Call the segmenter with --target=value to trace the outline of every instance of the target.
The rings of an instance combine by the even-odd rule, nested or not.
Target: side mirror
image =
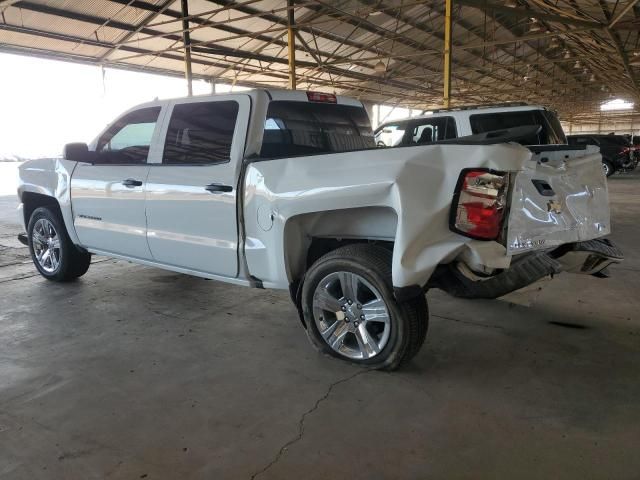
[[[89,152],[87,143],[69,143],[64,146],[63,153],[63,158],[69,160],[84,162],[90,161],[89,156]]]

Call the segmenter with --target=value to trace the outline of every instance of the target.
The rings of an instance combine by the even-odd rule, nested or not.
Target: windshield
[[[362,107],[322,103],[287,101],[274,101],[269,104],[265,126],[263,141],[260,156],[267,158],[278,158],[296,156],[335,153],[375,148],[372,130],[366,110]]]
[[[557,118],[553,112],[541,110],[524,110],[526,111],[503,112],[476,114],[470,116],[470,123],[473,134],[485,133],[486,132],[522,126],[537,125],[542,127],[540,132],[536,135],[526,138],[518,143],[526,145],[566,144],[567,142],[561,126]]]

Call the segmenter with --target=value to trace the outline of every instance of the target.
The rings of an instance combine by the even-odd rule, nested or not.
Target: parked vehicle
[[[374,132],[377,146],[388,147],[430,144],[434,142],[521,126],[536,125],[541,127],[539,132],[527,138],[520,139],[520,144],[529,145],[567,144],[566,137],[555,113],[545,107],[520,103],[505,103],[492,105],[459,107],[434,110],[428,114],[404,119],[385,122],[378,126]]]
[[[106,255],[160,268],[251,287],[289,289],[311,343],[322,352],[372,368],[395,369],[417,353],[425,339],[428,317],[424,289],[437,287],[463,297],[495,298],[562,270],[597,275],[623,255],[603,237],[611,231],[606,185],[596,148],[544,147],[528,149],[516,144],[487,144],[509,140],[509,134],[462,138],[445,144],[390,150],[376,148],[366,111],[359,101],[322,93],[267,90],[256,90],[233,94],[151,102],[127,111],[89,144],[68,144],[62,159],[31,160],[20,167],[20,211],[27,233],[19,237],[28,244],[36,268],[46,280],[69,281],[88,271],[92,254]]]
[[[570,145],[580,146],[589,145],[599,146],[602,157],[603,168],[607,177],[618,171],[630,171],[636,168],[638,162],[638,158],[635,154],[635,149],[628,138],[622,135],[602,134],[581,134],[577,135],[570,135],[567,137]]]

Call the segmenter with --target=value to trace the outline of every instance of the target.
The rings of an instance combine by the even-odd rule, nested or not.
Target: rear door
[[[160,263],[193,271],[229,277],[238,276],[238,234],[236,213],[237,185],[241,165],[250,110],[250,98],[245,95],[228,95],[205,101],[195,98],[173,102],[167,114],[165,124],[164,146],[160,161],[151,166],[147,181],[146,208],[148,244],[154,259]]]
[[[162,110],[160,106],[136,109],[115,121],[96,141],[94,163],[79,163],[73,171],[71,183],[71,195],[75,230],[82,245],[90,249],[144,259],[151,259],[151,254],[146,241],[145,190],[149,166],[160,131],[159,127]]]

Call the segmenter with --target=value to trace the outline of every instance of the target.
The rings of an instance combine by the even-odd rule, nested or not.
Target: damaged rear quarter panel
[[[369,150],[326,155],[255,161],[247,167],[244,189],[244,213],[246,237],[245,255],[250,274],[262,280],[266,287],[286,288],[292,280],[285,250],[303,238],[286,239],[286,224],[295,217],[309,213],[382,206],[392,209],[397,215],[392,271],[394,287],[425,285],[437,265],[452,259],[475,241],[452,232],[449,228],[449,213],[454,190],[461,170],[470,167],[517,172],[532,154],[529,150],[518,145],[485,145],[438,145]],[[498,250],[504,258],[504,248]],[[302,229],[301,235],[309,234]]]

